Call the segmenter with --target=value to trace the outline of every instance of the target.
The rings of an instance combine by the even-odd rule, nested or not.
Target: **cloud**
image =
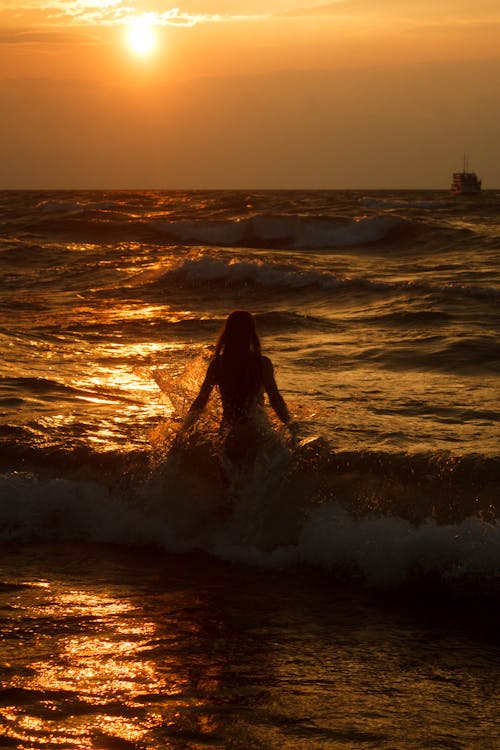
[[[309,5],[303,2],[296,7],[291,7],[281,12],[281,16],[296,18],[320,16],[344,17],[366,23],[368,19],[372,22],[377,20],[386,23],[402,23],[422,25],[433,20],[440,26],[466,24],[473,23],[479,19],[488,22],[498,20],[499,16],[498,0],[477,0],[472,4],[467,0],[449,0],[439,3],[434,0],[376,0],[328,0],[321,3],[316,2]]]
[[[164,26],[177,26],[190,27],[204,23],[220,23],[232,21],[239,21],[258,20],[268,17],[268,14],[252,14],[246,15],[211,13],[191,13],[183,11],[176,7],[161,11],[139,11],[131,5],[126,4],[123,0],[21,0],[14,5],[18,16],[23,12],[35,12],[44,14],[43,20],[39,20],[39,25],[50,26],[61,25],[62,22],[69,22],[76,25],[83,25],[106,26],[128,24],[140,18],[151,25]],[[12,10],[12,3],[0,0],[0,12]]]
[[[84,34],[79,32],[72,32],[56,30],[13,30],[9,31],[4,31],[0,32],[0,44],[45,44],[43,43],[72,45],[79,44],[86,44],[97,41],[95,37],[88,34]]]
[[[345,7],[351,5],[351,0],[336,0],[333,2],[328,2],[320,5],[306,6],[291,8],[281,13],[280,16],[294,17],[331,15],[337,15],[339,11],[345,9]]]

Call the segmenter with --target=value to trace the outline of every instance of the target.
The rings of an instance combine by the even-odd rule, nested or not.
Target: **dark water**
[[[389,592],[370,592],[335,575],[319,576],[298,568],[286,574],[246,567],[194,555],[176,556],[77,545],[70,548],[22,547],[0,558],[0,576],[8,576],[0,591],[3,665],[0,698],[4,736],[1,747],[158,748],[471,748],[489,750],[497,746],[499,722],[498,617],[492,603],[463,585],[444,595],[437,586],[411,587]]]
[[[499,414],[499,194],[489,191],[474,199],[450,199],[445,193],[267,192],[1,192],[0,295],[0,589],[1,747],[171,748],[190,747],[494,748],[498,734]],[[167,451],[202,377],[217,333],[228,312],[238,306],[254,312],[264,350],[274,362],[278,383],[300,427],[300,448],[293,449],[282,432],[264,446],[254,467],[221,478],[216,433],[219,404],[214,396],[189,448],[179,455]]]

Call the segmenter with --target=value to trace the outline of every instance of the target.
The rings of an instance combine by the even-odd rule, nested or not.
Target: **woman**
[[[221,431],[224,436],[225,451],[231,459],[255,458],[263,431],[259,429],[259,415],[262,411],[264,392],[268,395],[270,404],[282,422],[288,425],[293,435],[295,426],[284,400],[277,387],[271,360],[261,354],[261,348],[253,317],[248,311],[236,310],[229,315],[217,342],[214,356],[208,367],[205,378],[198,395],[192,404],[183,425],[183,430],[191,427],[203,410],[214,387],[218,386],[221,397],[223,412]]]

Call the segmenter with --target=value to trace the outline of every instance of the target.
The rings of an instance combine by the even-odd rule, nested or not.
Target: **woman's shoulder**
[[[218,373],[219,373],[221,368],[222,360],[220,355],[215,355],[211,360],[208,366],[207,371],[207,377],[212,378],[216,378]]]
[[[268,373],[272,373],[273,371],[273,365],[271,360],[268,356],[261,355],[260,358],[260,363],[264,374],[268,372]]]

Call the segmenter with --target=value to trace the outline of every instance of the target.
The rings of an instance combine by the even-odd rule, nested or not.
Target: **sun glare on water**
[[[156,38],[152,26],[146,21],[142,19],[138,19],[130,24],[128,28],[127,37],[128,44],[132,52],[139,56],[146,56],[152,53],[156,45]]]

